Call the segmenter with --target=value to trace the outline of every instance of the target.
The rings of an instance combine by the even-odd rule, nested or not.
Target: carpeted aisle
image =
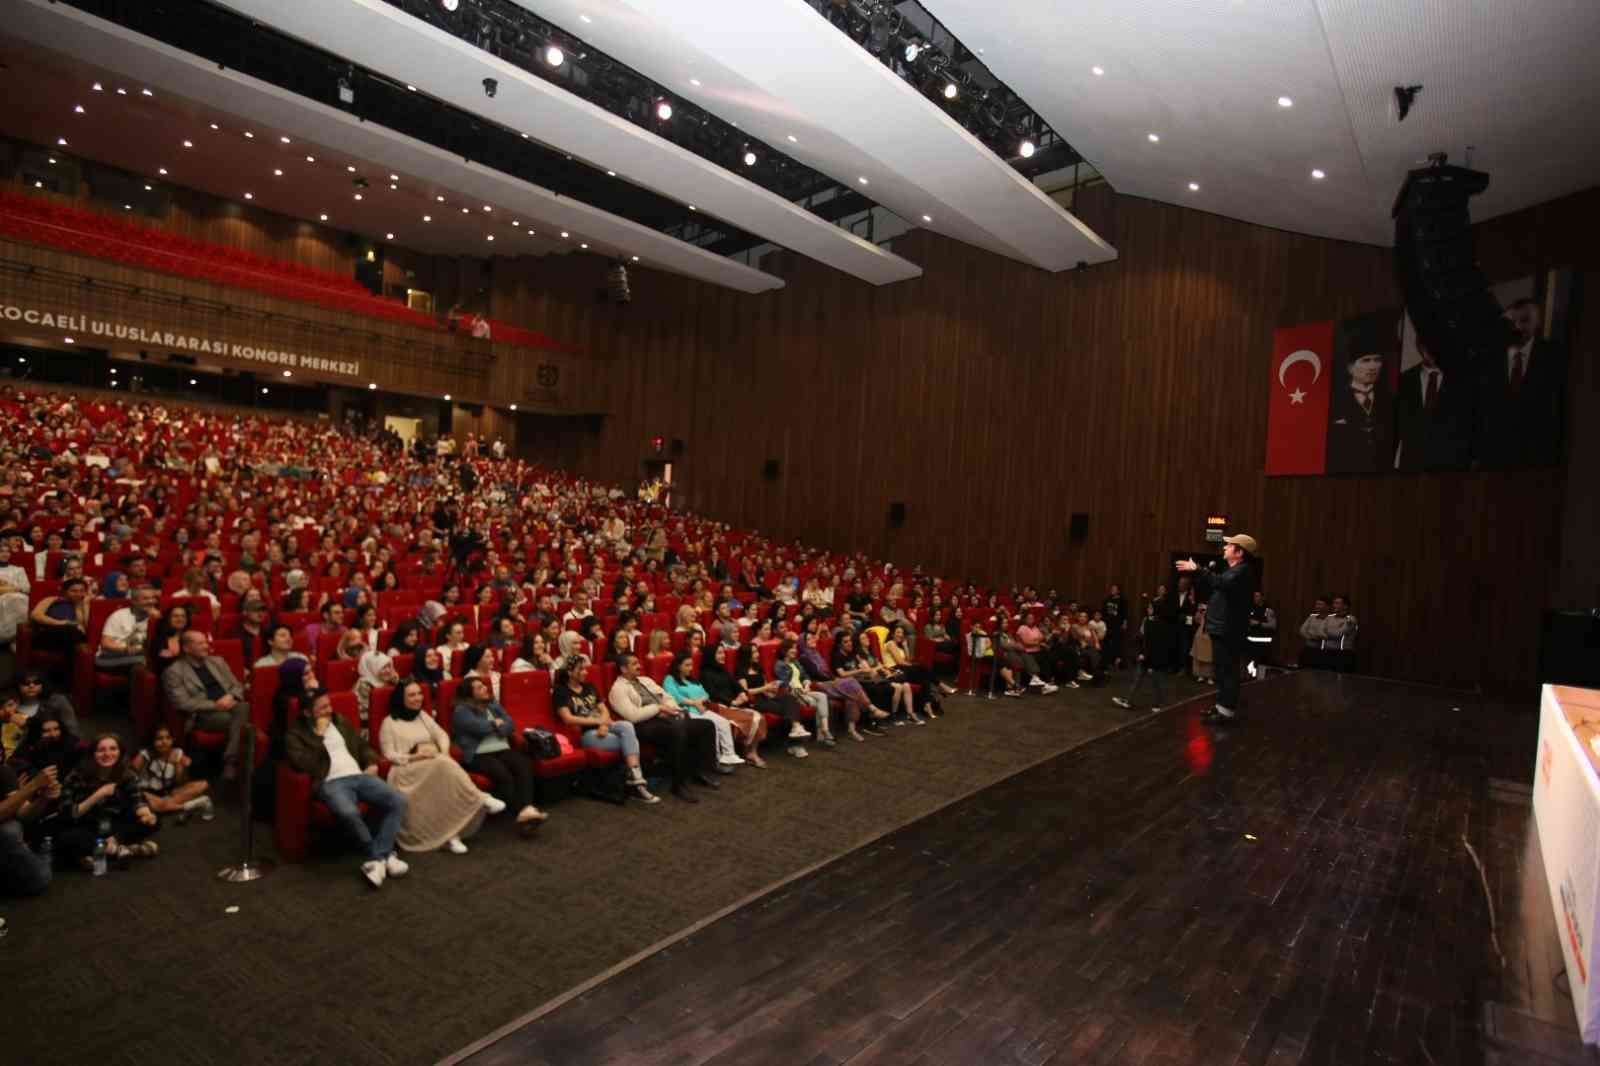
[[[215,823],[163,826],[161,856],[100,880],[65,872],[42,900],[0,900],[11,934],[0,942],[0,959],[14,992],[3,1039],[7,1062],[135,1064],[285,1063],[418,1064],[434,1062],[619,961],[759,889],[1029,765],[1141,717],[1110,705],[1117,686],[1018,700],[950,699],[948,716],[927,728],[894,728],[887,738],[813,751],[803,763],[772,753],[768,772],[745,767],[692,807],[667,796],[660,805],[619,808],[577,797],[555,805],[540,837],[527,843],[493,821],[472,842],[470,855],[411,855],[412,874],[375,892],[358,879],[354,855],[323,855],[247,887],[218,884],[211,873],[237,853],[237,810],[224,808]],[[271,855],[270,829],[263,827],[258,851]],[[1199,689],[1179,681],[1174,701]]]

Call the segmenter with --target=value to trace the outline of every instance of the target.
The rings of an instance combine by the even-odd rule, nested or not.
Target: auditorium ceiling
[[[1474,219],[1486,219],[1591,187],[1600,181],[1600,120],[1593,102],[1600,94],[1600,4],[1592,0],[1533,0],[1523,3],[1444,0],[1083,0],[1067,5],[1049,0],[928,0],[933,13],[1103,173],[1117,190],[1289,230],[1384,245],[1392,243],[1390,208],[1407,171],[1439,151],[1491,174],[1490,188],[1473,202]],[[1393,89],[1421,85],[1408,118],[1400,122]]]

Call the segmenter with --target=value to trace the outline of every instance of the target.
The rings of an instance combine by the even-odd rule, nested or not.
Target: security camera
[[[482,83],[486,96],[493,99],[497,94],[498,88],[498,83],[496,79],[492,78],[484,78]]]

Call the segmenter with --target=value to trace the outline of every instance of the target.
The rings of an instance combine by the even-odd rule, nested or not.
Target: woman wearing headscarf
[[[383,686],[397,686],[400,680],[392,659],[388,654],[368,650],[362,655],[358,663],[358,678],[353,689],[362,722],[368,721],[371,694],[374,689]]]
[[[507,805],[501,800],[478,789],[464,769],[449,756],[450,739],[432,716],[423,710],[425,698],[422,685],[414,681],[397,686],[390,695],[388,713],[379,731],[379,751],[392,764],[387,782],[408,799],[406,815],[396,842],[407,851],[429,851],[444,847],[454,854],[465,854],[468,849],[462,839],[476,832],[486,814],[501,813]]]
[[[122,570],[106,572],[102,582],[101,597],[108,599],[126,599],[129,594],[129,583],[126,575]]]

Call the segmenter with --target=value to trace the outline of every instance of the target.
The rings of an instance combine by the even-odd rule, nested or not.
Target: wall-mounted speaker
[[[768,480],[777,480],[780,476],[781,469],[778,459],[767,459],[764,463],[762,471],[763,477]]]
[[[903,502],[897,502],[890,503],[889,508],[888,519],[890,526],[898,528],[904,524],[907,514],[907,505]]]
[[[1069,530],[1069,539],[1074,544],[1080,544],[1086,540],[1089,532],[1089,515],[1085,513],[1074,513],[1070,515]]]
[[[1440,155],[1432,166],[1410,171],[1392,210],[1395,223],[1395,264],[1406,308],[1421,340],[1448,371],[1451,364],[1474,367],[1503,354],[1513,338],[1485,276],[1476,263],[1468,200],[1487,188],[1489,177],[1484,173],[1446,164]]]

